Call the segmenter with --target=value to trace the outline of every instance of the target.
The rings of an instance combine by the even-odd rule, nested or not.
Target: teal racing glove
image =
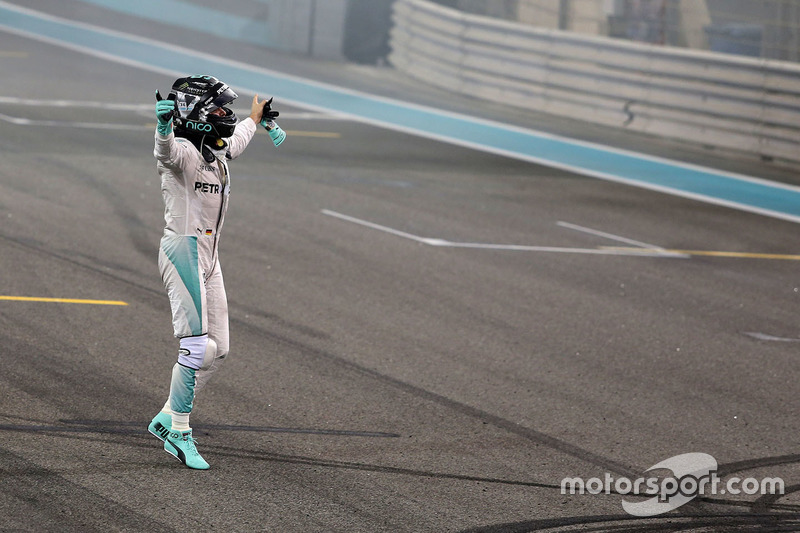
[[[176,96],[174,93],[170,93],[167,99],[162,99],[159,91],[156,91],[156,101],[157,101],[155,110],[158,123],[157,128],[158,133],[166,137],[172,129],[172,122],[175,111],[175,100]]]
[[[286,138],[286,134],[273,119],[279,116],[279,112],[271,110],[271,104],[274,98],[271,98],[264,103],[262,118],[260,125],[265,128],[273,143],[276,147],[280,146]]]

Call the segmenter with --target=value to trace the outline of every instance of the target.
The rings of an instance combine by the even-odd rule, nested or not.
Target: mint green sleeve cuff
[[[277,123],[271,120],[269,121],[262,119],[260,125],[266,129],[273,143],[276,147],[281,145],[284,141],[286,137],[286,134]]]
[[[159,122],[157,126],[157,132],[163,136],[167,136],[172,130],[172,120],[171,118],[168,122],[164,123]]]

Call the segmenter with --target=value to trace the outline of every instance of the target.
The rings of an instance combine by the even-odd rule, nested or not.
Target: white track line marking
[[[433,243],[428,241],[435,241],[435,239],[428,239],[388,227],[377,224],[353,217],[325,209],[324,208],[321,212],[326,215],[367,227],[388,233],[425,244],[431,244]]]
[[[72,127],[93,129],[114,130],[153,130],[155,127],[155,123],[136,124],[114,123],[86,122],[61,121],[47,120],[37,120],[19,117],[14,117],[0,113],[0,120],[18,125],[31,126],[64,127]],[[321,138],[340,138],[341,134],[337,132],[307,131],[301,131],[286,129],[286,134],[298,137]]]
[[[437,247],[464,248],[510,251],[519,251],[565,253],[598,255],[677,258],[688,258],[688,256],[654,249],[629,250],[613,249],[573,248],[563,247],[537,246],[503,244],[456,242],[441,239],[423,237],[326,209],[322,209],[322,214],[360,225],[368,228],[377,230],[424,244]]]
[[[92,101],[58,100],[31,99],[14,97],[0,96],[0,104],[16,105],[21,106],[52,107],[71,107],[129,111],[150,110],[154,110],[154,106],[143,104],[133,104],[107,103]]]
[[[47,100],[0,96],[0,104],[23,106],[42,107],[79,108],[84,108],[108,110],[143,112],[154,113],[155,104],[124,104],[90,101],[68,100]],[[281,119],[302,120],[332,120],[349,121],[351,118],[338,114],[332,113],[310,112],[299,111],[301,112],[281,112]]]
[[[105,123],[79,122],[44,120],[35,120],[0,114],[0,120],[12,123],[18,125],[45,126],[54,127],[69,127],[90,128],[101,129],[128,130],[138,128],[145,128],[150,129],[151,127],[147,125],[137,124]]]
[[[788,338],[775,336],[758,332],[745,332],[744,334],[758,340],[778,342],[800,342],[800,338]]]
[[[566,222],[560,221],[556,225],[563,227],[616,241],[625,243],[651,250],[663,251],[666,250],[662,247],[650,244],[616,235]]]
[[[154,106],[142,104],[118,104],[62,100],[52,101],[23,99],[0,96],[0,104],[8,104],[28,106],[39,106],[85,108],[121,111],[132,111],[140,115],[149,117],[154,111]],[[0,120],[17,125],[32,126],[63,127],[72,127],[93,129],[116,130],[153,129],[155,124],[140,124],[66,121],[30,119],[23,117],[17,117],[0,113]],[[281,118],[292,120],[349,120],[343,117],[307,112],[298,112],[296,113],[283,113]],[[338,137],[339,133],[323,132],[293,132],[287,129],[287,133],[308,137]]]

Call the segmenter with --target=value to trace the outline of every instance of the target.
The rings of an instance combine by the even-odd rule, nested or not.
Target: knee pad
[[[220,349],[219,344],[217,347],[216,358],[221,360],[222,359],[223,359],[228,355],[229,351],[227,347]]]
[[[213,362],[217,352],[217,346],[215,342],[206,335],[200,336],[180,338],[180,347],[178,359],[178,363],[189,368],[197,370],[203,370],[209,368]]]

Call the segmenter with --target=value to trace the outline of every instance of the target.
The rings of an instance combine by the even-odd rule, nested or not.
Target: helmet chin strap
[[[226,149],[228,146],[227,142],[220,138],[211,138],[206,142],[207,135],[203,135],[195,146],[200,150],[205,162],[212,163],[216,158],[215,152],[226,150],[225,157],[230,159],[229,153]]]

